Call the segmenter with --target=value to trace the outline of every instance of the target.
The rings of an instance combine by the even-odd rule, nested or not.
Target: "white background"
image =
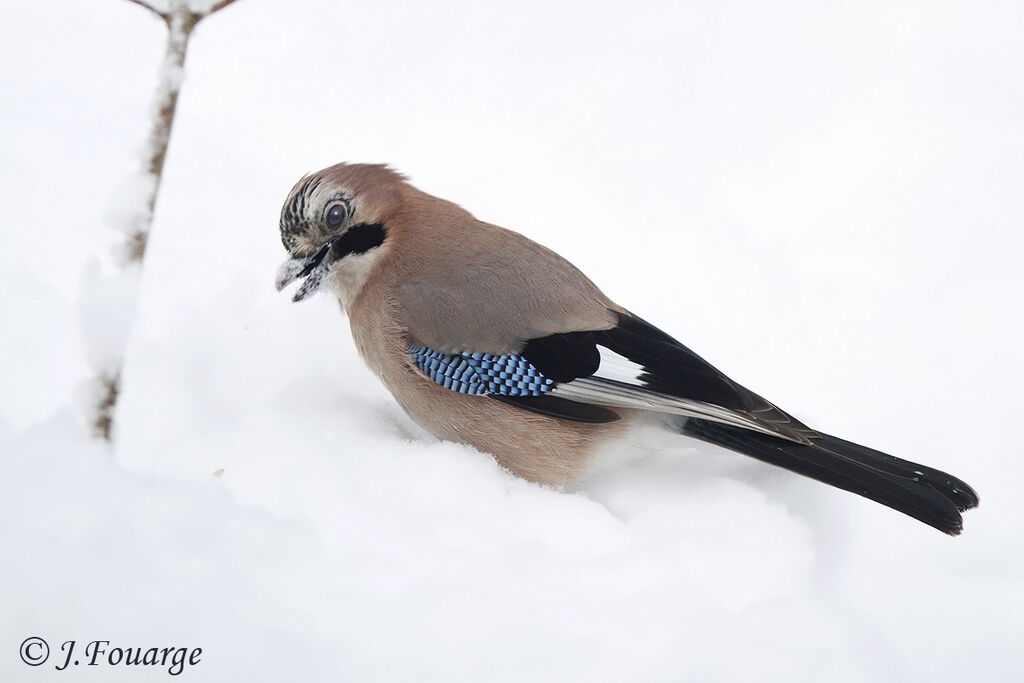
[[[0,676],[6,680],[159,680],[164,669],[51,668],[61,641],[105,639],[120,647],[203,647],[202,663],[185,673],[192,680],[643,680],[1012,680],[1024,669],[1024,555],[1019,426],[1022,335],[1024,180],[1024,11],[1017,2],[754,3],[430,3],[243,0],[200,24],[193,39],[128,351],[115,445],[107,448],[88,439],[73,395],[88,372],[83,342],[127,313],[81,290],[88,261],[107,259],[142,152],[166,32],[159,20],[125,1],[6,2],[0,34],[0,298],[3,390],[0,394],[0,538],[5,556],[0,587]],[[623,453],[633,458],[571,495],[516,480],[478,451],[433,441],[409,421],[359,361],[338,307],[324,296],[296,306],[271,286],[283,252],[276,232],[280,204],[300,175],[341,160],[389,162],[427,191],[458,202],[479,217],[520,231],[568,256],[617,301],[673,334],[735,378],[818,428],[959,474],[983,499],[957,540],[862,499],[687,440]],[[56,654],[38,670],[21,664],[16,648],[30,634],[45,637]]]

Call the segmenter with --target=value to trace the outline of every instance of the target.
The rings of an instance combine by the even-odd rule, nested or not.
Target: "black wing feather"
[[[638,317],[621,315],[618,327],[594,333],[595,342],[643,366],[647,372],[639,378],[652,390],[675,396],[708,402],[731,410],[749,411],[755,408],[755,395],[732,382],[723,374],[688,348]]]
[[[600,406],[572,401],[548,395],[532,396],[512,396],[496,394],[489,394],[490,398],[536,413],[560,418],[576,422],[593,423],[607,423],[616,421],[620,419],[619,414],[610,409]]]
[[[591,376],[599,369],[601,358],[595,339],[595,333],[590,330],[580,332],[559,333],[540,338],[528,340],[521,354],[545,376],[557,383],[568,382],[578,378]]]

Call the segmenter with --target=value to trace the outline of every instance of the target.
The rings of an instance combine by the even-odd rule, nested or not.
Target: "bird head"
[[[281,240],[291,256],[279,269],[275,285],[279,291],[297,279],[305,279],[292,299],[299,302],[327,284],[346,303],[357,293],[388,245],[388,220],[398,207],[405,177],[383,165],[361,164],[338,164],[302,178],[291,190],[283,206],[280,219]]]

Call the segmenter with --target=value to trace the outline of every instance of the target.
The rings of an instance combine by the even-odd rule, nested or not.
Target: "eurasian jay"
[[[961,512],[979,505],[973,488],[949,474],[819,432],[729,378],[667,334],[610,300],[578,269],[557,254],[515,232],[480,221],[459,206],[416,189],[402,175],[383,165],[339,164],[302,178],[289,193],[280,216],[281,239],[292,258],[280,266],[277,289],[304,278],[293,299],[298,302],[324,286],[335,295],[348,315],[358,353],[414,421],[438,438],[470,445],[493,456],[517,476],[560,487],[580,476],[590,459],[610,440],[624,436],[632,423],[657,422],[685,435],[721,446],[874,500],[954,536],[962,530]]]

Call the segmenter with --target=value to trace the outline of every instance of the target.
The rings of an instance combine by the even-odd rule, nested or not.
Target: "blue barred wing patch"
[[[494,394],[512,396],[537,396],[555,388],[554,382],[541,374],[539,370],[518,354],[506,355],[496,355],[464,352],[450,355],[441,353],[424,346],[409,344],[408,352],[417,367],[435,382],[456,392],[477,395]]]

